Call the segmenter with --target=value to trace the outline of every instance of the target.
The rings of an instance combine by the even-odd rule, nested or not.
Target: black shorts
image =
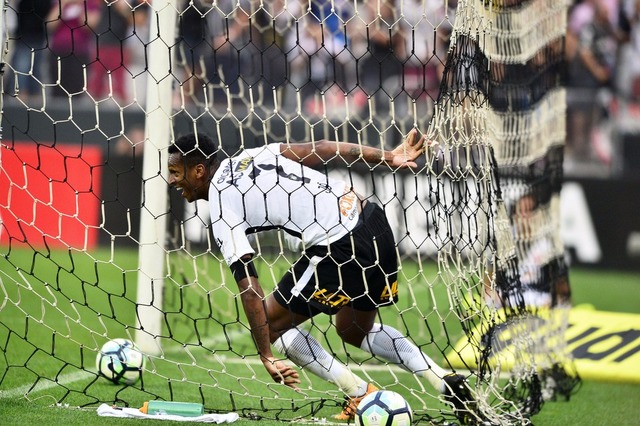
[[[395,242],[392,231],[382,208],[370,202],[365,205],[358,224],[351,232],[329,246],[315,246],[308,249],[289,270],[280,281],[274,293],[275,299],[283,306],[295,313],[311,317],[319,313],[334,314],[343,307],[348,305],[357,310],[370,311],[397,301],[398,286],[397,281],[397,256]]]

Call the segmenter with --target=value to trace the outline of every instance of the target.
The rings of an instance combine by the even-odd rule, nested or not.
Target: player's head
[[[168,149],[169,184],[183,191],[182,196],[190,202],[200,199],[207,199],[209,182],[211,177],[219,165],[216,153],[217,149],[212,139],[203,133],[193,133],[179,137]]]

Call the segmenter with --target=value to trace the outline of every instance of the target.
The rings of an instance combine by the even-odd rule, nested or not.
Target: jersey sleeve
[[[249,241],[246,233],[248,226],[244,218],[244,213],[238,209],[243,209],[242,202],[237,202],[234,192],[236,192],[234,186],[229,186],[220,190],[215,185],[211,185],[209,196],[209,206],[211,218],[213,236],[217,244],[220,249],[226,263],[230,265],[237,261],[243,256],[249,254],[253,255],[255,252]]]
[[[264,148],[261,149],[263,152],[266,151],[267,155],[271,155],[275,157],[276,157],[281,155],[281,147],[282,143],[276,142],[275,143],[271,143],[267,144]]]

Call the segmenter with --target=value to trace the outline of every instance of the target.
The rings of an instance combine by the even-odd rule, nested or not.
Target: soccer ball
[[[356,411],[355,422],[357,426],[410,426],[413,418],[411,408],[405,399],[399,394],[395,392],[387,390],[381,390],[368,394],[359,404]]]
[[[97,355],[96,362],[96,367],[99,374],[115,384],[121,384],[132,385],[140,379],[144,368],[145,360],[144,354],[138,349],[132,341],[120,338],[116,338],[105,343],[102,347]]]

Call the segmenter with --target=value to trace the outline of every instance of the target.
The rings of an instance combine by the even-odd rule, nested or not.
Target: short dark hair
[[[218,163],[217,153],[217,149],[216,145],[210,137],[203,133],[191,133],[179,137],[175,142],[168,147],[168,153],[171,154],[177,153],[181,154],[187,166],[193,166],[197,164],[204,164],[208,167],[212,166]]]

